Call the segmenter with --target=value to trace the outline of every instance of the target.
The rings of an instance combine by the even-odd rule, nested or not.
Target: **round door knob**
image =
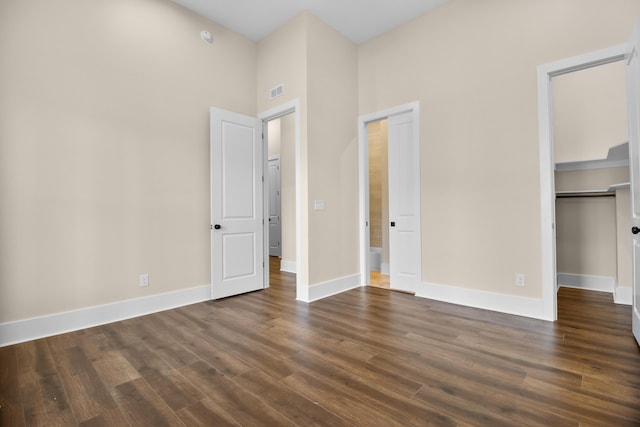
[[[218,230],[221,229],[221,225],[219,224],[215,224],[214,227],[214,229]]]
[[[640,228],[636,227],[638,226],[633,226],[631,231],[632,231],[633,234],[637,234],[640,233]]]

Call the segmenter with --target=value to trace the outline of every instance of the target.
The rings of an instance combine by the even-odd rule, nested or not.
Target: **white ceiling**
[[[357,44],[361,43],[399,26],[415,18],[446,2],[448,0],[171,0],[176,3],[255,41],[260,40],[301,12],[308,10]]]

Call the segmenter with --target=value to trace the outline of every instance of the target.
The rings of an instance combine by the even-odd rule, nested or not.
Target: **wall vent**
[[[284,85],[282,84],[276,86],[270,90],[270,99],[273,99],[283,94],[284,90]]]

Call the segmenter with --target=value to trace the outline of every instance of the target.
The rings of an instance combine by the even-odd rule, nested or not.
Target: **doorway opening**
[[[280,271],[295,274],[297,270],[296,251],[296,225],[295,138],[295,117],[293,113],[267,121],[268,171],[265,177],[266,187],[266,194],[268,201],[269,264],[271,271],[275,268]]]
[[[557,248],[556,187],[556,164],[554,150],[554,125],[552,79],[575,72],[613,63],[624,60],[627,48],[626,44],[545,65],[538,66],[538,81],[540,157],[542,257],[543,301],[543,319],[553,321],[557,320],[557,299],[558,279]]]
[[[362,116],[358,118],[360,202],[360,266],[361,284],[372,285],[371,266],[378,267],[378,255],[380,273],[388,272],[388,289],[415,293],[421,283],[422,267],[420,166],[419,103],[416,102]],[[386,133],[386,149],[381,148],[385,145],[384,137],[380,138],[380,133]],[[386,184],[387,193],[382,194],[383,180]],[[384,250],[388,243],[388,251]],[[387,231],[388,239],[384,236]]]
[[[279,256],[270,257],[270,238],[271,226],[264,226],[265,258],[264,279],[265,287],[269,286],[271,269],[278,268],[284,273],[295,273],[296,293],[296,298],[300,300],[306,286],[301,279],[305,261],[301,255],[302,243],[301,218],[302,213],[301,198],[300,135],[300,100],[296,99],[259,114],[258,118],[262,120],[264,138],[266,145],[263,158],[263,166],[265,173],[264,185],[266,196],[264,200],[264,218],[270,218],[270,204],[280,202],[280,238],[281,252]],[[279,158],[280,198],[273,197],[269,192],[269,160],[270,156]]]
[[[556,201],[556,263],[558,288],[567,287],[607,293],[612,302],[624,303],[631,290],[632,270],[631,256],[630,215],[631,210],[629,193],[630,183],[627,106],[625,88],[625,63],[618,61],[558,76],[552,78],[554,174]]]

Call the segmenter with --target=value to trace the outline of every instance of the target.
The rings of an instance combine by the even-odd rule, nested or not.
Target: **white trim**
[[[302,277],[303,264],[305,261],[302,256],[302,188],[301,184],[302,180],[301,157],[301,124],[300,99],[298,98],[258,114],[258,118],[265,122],[279,118],[294,112],[295,122],[295,187],[296,199],[295,203],[296,209],[296,264],[300,267],[295,270],[296,276],[296,298],[300,300],[302,295],[308,295],[308,284],[303,282]],[[265,211],[263,215],[268,216],[268,207],[265,203]],[[268,260],[265,256],[265,265],[268,265]],[[268,266],[265,270],[267,276],[268,276]],[[265,283],[269,283],[267,278]]]
[[[555,197],[553,147],[553,126],[551,84],[552,77],[617,61],[623,59],[628,49],[628,44],[621,44],[610,48],[538,66],[537,70],[538,102],[540,177],[541,235],[541,246],[542,254],[541,265],[543,300],[544,304],[543,319],[551,321],[557,320],[556,276],[555,231]]]
[[[313,285],[306,288],[308,292],[304,295],[305,299],[296,298],[299,300],[309,303],[331,296],[353,289],[357,288],[361,286],[360,274],[355,274],[350,276],[346,276],[336,279]]]
[[[296,261],[281,260],[280,265],[280,271],[282,271],[290,273],[296,273],[297,271],[297,265]]]
[[[160,294],[97,306],[84,308],[50,315],[0,324],[0,347],[51,336],[106,324],[210,300],[211,296],[211,284]]]
[[[416,291],[416,296],[454,304],[494,311],[509,314],[545,320],[544,313],[544,305],[542,299],[529,298],[458,287],[423,282]]]
[[[632,288],[628,287],[617,287],[614,292],[614,303],[618,304],[627,305],[632,305]]]
[[[557,287],[563,287],[576,288],[597,291],[613,293],[616,286],[616,277],[585,275],[566,273],[557,273]]]
[[[359,192],[360,264],[360,268],[361,282],[365,285],[370,284],[369,263],[369,249],[370,245],[369,226],[369,173],[368,150],[368,140],[367,123],[385,119],[391,116],[409,112],[413,113],[413,121],[416,133],[415,137],[420,139],[419,130],[420,117],[419,108],[419,101],[409,103],[368,114],[358,116],[359,179]]]

